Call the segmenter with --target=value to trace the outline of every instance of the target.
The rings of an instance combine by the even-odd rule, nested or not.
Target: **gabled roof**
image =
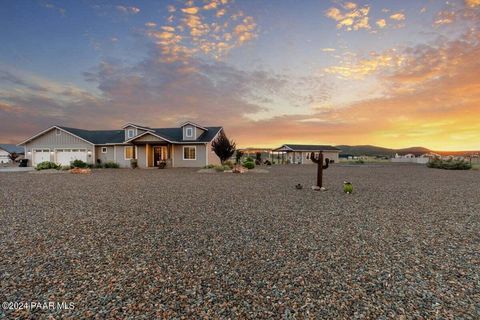
[[[173,143],[206,143],[212,141],[218,133],[223,127],[205,127],[206,131],[201,134],[196,140],[183,140],[183,131],[181,127],[179,128],[157,128],[151,129],[154,131],[148,132],[155,135],[158,137]],[[133,141],[138,138],[149,133],[144,133],[137,136],[127,141]]]
[[[137,125],[132,123],[128,123],[122,127],[122,129],[126,129],[125,128],[130,126],[135,127],[139,129],[142,129],[148,131],[152,131],[153,129],[149,127]]]
[[[198,128],[208,131],[208,127],[204,127],[190,121],[187,121],[183,123],[180,126],[181,128],[185,126],[186,125],[191,125]]]
[[[292,151],[299,152],[303,151],[305,152],[326,151],[341,151],[341,150],[333,146],[329,145],[309,145],[289,144],[285,144],[280,147],[272,151]]]
[[[95,145],[110,144],[121,144],[125,142],[125,135],[124,130],[89,130],[60,126],[53,126],[35,135],[20,143],[19,145],[22,145],[53,129],[59,129],[69,133],[85,141]],[[204,143],[212,141],[222,128],[223,127],[206,127],[207,130],[200,135],[197,140],[183,140],[183,131],[181,127],[179,128],[162,128],[150,129],[146,133],[154,134],[172,143]],[[144,134],[141,134],[127,141],[132,141]]]
[[[11,154],[13,153],[22,154],[24,153],[24,148],[17,146],[13,144],[0,144],[0,149],[1,149]]]
[[[58,127],[94,144],[120,143],[124,143],[125,135],[124,130],[87,130],[75,128],[65,127]]]

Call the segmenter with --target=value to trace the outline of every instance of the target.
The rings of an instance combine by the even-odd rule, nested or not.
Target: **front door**
[[[168,156],[167,155],[167,146],[156,146],[158,147],[153,147],[154,162],[154,166],[159,166],[159,163],[162,161],[166,161]]]

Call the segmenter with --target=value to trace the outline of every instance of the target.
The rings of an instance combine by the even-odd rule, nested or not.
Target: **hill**
[[[346,154],[354,156],[360,156],[364,155],[369,156],[384,156],[393,157],[396,153],[401,154],[406,154],[411,153],[417,156],[430,152],[432,152],[429,149],[421,147],[412,147],[408,148],[398,149],[385,148],[376,146],[368,145],[351,146],[345,145],[339,145],[335,147],[340,149],[342,154]]]

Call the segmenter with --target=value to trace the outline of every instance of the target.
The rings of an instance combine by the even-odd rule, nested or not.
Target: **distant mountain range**
[[[356,146],[342,145],[335,146],[340,149],[342,154],[346,154],[354,156],[385,156],[392,157],[397,153],[400,155],[410,154],[409,153],[419,156],[423,154],[432,152],[437,153],[441,155],[445,155],[462,156],[473,154],[479,154],[480,151],[433,151],[429,149],[422,147],[412,147],[400,149],[392,149],[369,145],[360,145]]]

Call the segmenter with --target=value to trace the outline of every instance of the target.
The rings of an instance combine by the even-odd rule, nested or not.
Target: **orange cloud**
[[[380,19],[376,21],[377,26],[381,28],[385,28],[387,24],[385,20],[386,19]]]
[[[369,20],[368,14],[369,14],[370,9],[367,5],[359,9],[356,4],[351,2],[347,2],[342,7],[346,10],[343,12],[337,8],[333,7],[328,9],[325,13],[327,17],[336,21],[337,23],[337,28],[340,29],[344,28],[348,31],[364,29],[370,29]]]
[[[469,7],[473,8],[479,6],[480,6],[480,0],[465,0],[465,4]]]
[[[402,21],[406,19],[405,14],[400,12],[398,13],[397,13],[390,15],[390,19],[398,21]]]

